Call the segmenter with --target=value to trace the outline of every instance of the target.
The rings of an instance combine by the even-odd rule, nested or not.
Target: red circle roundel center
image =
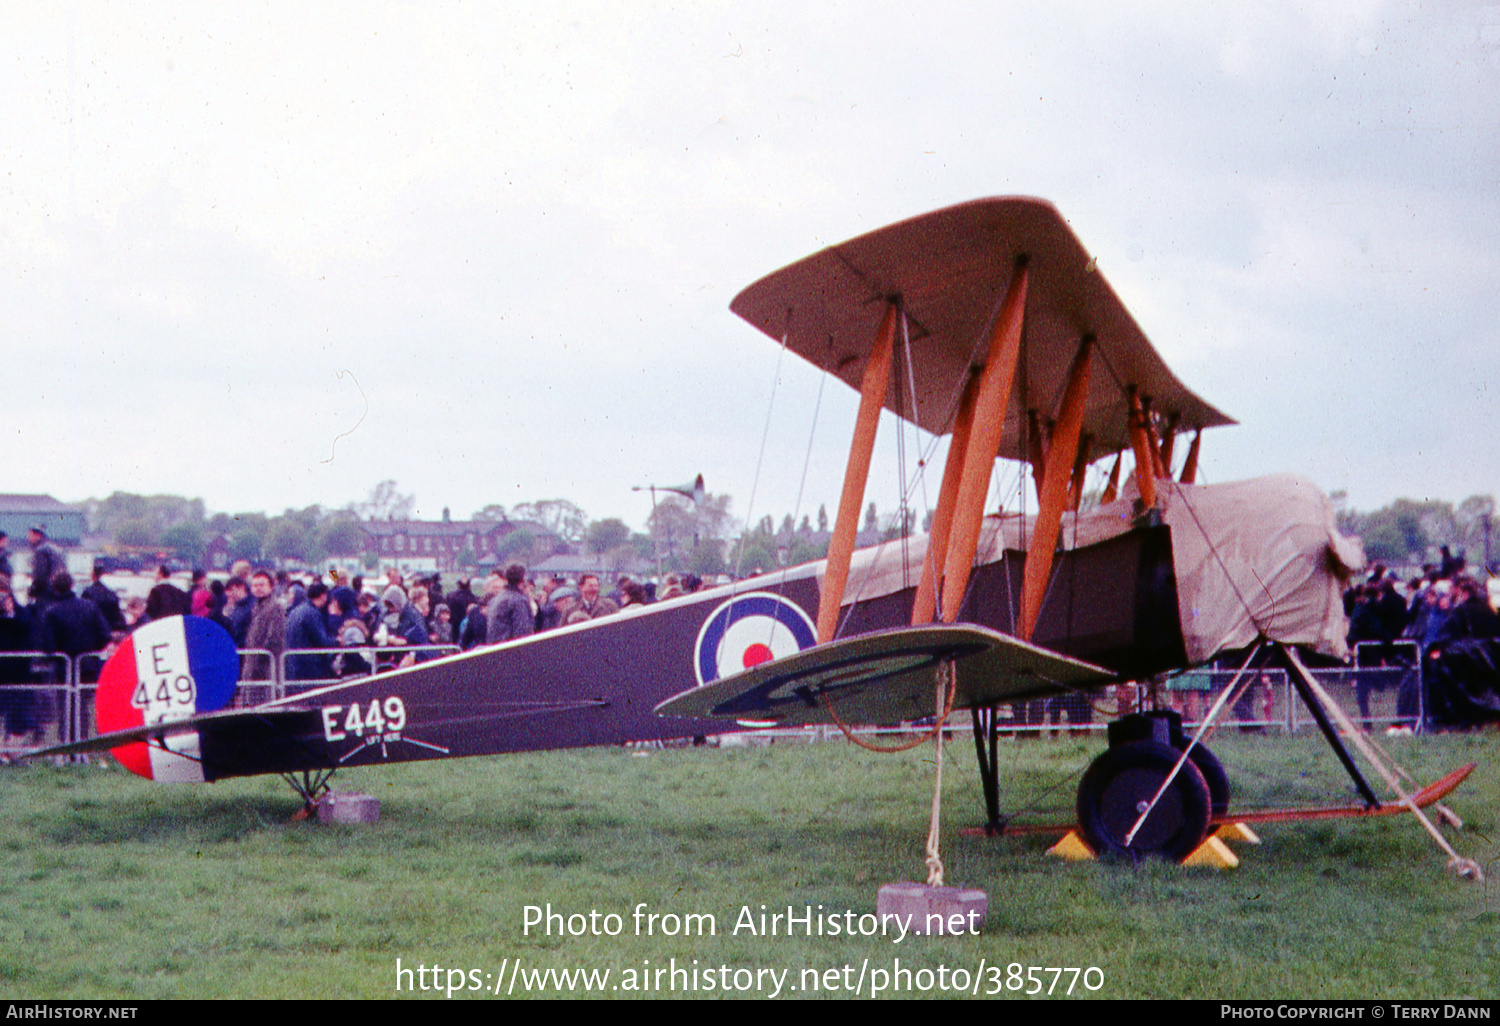
[[[761,643],[756,643],[748,646],[745,650],[742,658],[743,666],[747,669],[773,659],[775,654],[768,645]]]

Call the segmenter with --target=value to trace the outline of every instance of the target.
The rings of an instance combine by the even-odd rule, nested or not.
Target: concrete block
[[[317,805],[317,820],[322,823],[372,823],[378,821],[380,813],[380,801],[376,798],[366,794],[329,792],[320,799]]]
[[[879,915],[893,914],[901,917],[901,921],[910,923],[909,932],[922,935],[976,935],[983,930],[988,908],[988,898],[984,891],[955,887],[935,887],[913,882],[898,882],[881,886],[878,891],[877,910]]]

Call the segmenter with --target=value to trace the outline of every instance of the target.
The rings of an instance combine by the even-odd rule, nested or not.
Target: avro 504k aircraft
[[[1165,365],[1055,207],[1036,198],[981,199],[907,220],[820,251],[755,282],[732,301],[733,312],[810,363],[859,390],[861,400],[827,560],[375,676],[352,679],[249,708],[229,708],[239,665],[229,640],[204,620],[171,619],[138,631],[107,668],[96,700],[101,736],[48,752],[112,749],[126,766],[155,780],[204,781],[254,774],[283,773],[310,798],[336,767],[683,737],[744,729],[740,723],[900,723],[933,715],[935,694],[950,708],[972,710],[990,828],[1000,830],[995,705],[1140,680],[1262,642],[1339,658],[1346,656],[1341,584],[1363,555],[1335,529],[1329,503],[1310,483],[1287,476],[1218,486],[1194,484],[1202,433],[1233,421],[1185,387]],[[1181,856],[1196,847],[1228,799],[1221,767],[1200,745],[1186,759],[1180,726],[1167,714],[1128,717],[1111,726],[1112,744],[1082,779],[1079,823],[1094,850]],[[952,434],[930,534],[875,549],[853,549],[881,409],[936,435]],[[1037,490],[1033,513],[984,513],[996,459],[1028,463]],[[1086,470],[1099,459],[1114,467],[1102,503],[1080,510]],[[1121,458],[1128,452],[1136,470],[1119,488]],[[1150,819],[1137,823],[1144,800],[1156,797]]]

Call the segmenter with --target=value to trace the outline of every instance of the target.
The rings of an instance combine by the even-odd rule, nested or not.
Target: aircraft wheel
[[[1180,862],[1204,840],[1209,823],[1212,799],[1205,778],[1191,759],[1186,763],[1127,849],[1123,840],[1176,763],[1179,751],[1155,741],[1139,741],[1110,748],[1092,763],[1080,783],[1077,803],[1079,826],[1085,840],[1096,853],[1137,859],[1149,855]]]
[[[1222,764],[1210,750],[1201,744],[1193,748],[1189,757],[1192,764],[1196,766],[1204,778],[1210,794],[1212,815],[1217,817],[1227,813],[1230,796],[1230,790],[1227,775]],[[1174,740],[1174,746],[1179,752],[1187,747],[1189,741],[1186,737]]]

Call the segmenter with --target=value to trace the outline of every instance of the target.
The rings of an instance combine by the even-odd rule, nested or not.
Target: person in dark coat
[[[28,530],[28,542],[33,549],[31,571],[31,583],[28,594],[33,604],[44,607],[53,599],[50,589],[53,576],[58,572],[66,569],[65,561],[61,554],[47,539],[45,532],[41,526],[35,526]]]
[[[339,585],[329,589],[330,604],[326,610],[330,636],[337,636],[344,620],[358,615],[358,591],[347,585]],[[337,603],[337,615],[333,609],[333,603]]]
[[[468,578],[459,578],[458,585],[453,591],[448,593],[443,600],[449,607],[456,629],[463,619],[471,605],[480,602],[480,597],[473,592]]]
[[[1500,719],[1500,653],[1495,640],[1500,634],[1500,619],[1489,605],[1484,586],[1464,576],[1453,583],[1452,607],[1435,629],[1429,628],[1432,640],[1425,650],[1430,717],[1438,725],[1464,728]]]
[[[477,646],[485,643],[487,636],[487,627],[483,605],[477,602],[469,607],[467,614],[461,619],[458,642],[462,650],[468,651]]]
[[[92,601],[74,595],[72,577],[65,570],[55,573],[50,584],[56,599],[47,606],[42,618],[43,651],[63,653],[73,657],[101,651],[109,644],[111,637],[109,626],[99,609]]]
[[[522,591],[522,583],[525,579],[525,568],[519,564],[513,564],[505,570],[505,585],[486,608],[487,644],[493,644],[530,635],[535,632],[535,613],[530,601]]]
[[[102,658],[100,654],[110,643],[112,638],[109,626],[99,608],[91,601],[74,594],[72,577],[65,569],[54,574],[50,584],[54,599],[45,608],[41,616],[41,646],[43,651],[63,654],[79,661],[79,679],[88,682],[97,681]],[[38,692],[39,728],[45,729],[60,713],[59,692]],[[60,666],[54,669],[54,678],[60,681],[66,677]]]
[[[319,580],[306,589],[306,600],[291,610],[287,617],[285,632],[285,650],[317,649],[338,647],[336,643],[329,635],[324,611],[329,601],[329,589]],[[331,654],[320,654],[288,656],[285,661],[287,680],[324,680],[332,678]]]
[[[427,626],[422,616],[409,602],[405,593],[398,585],[391,584],[382,595],[382,606],[384,610],[382,621],[387,630],[387,644],[407,646],[417,650],[401,658],[399,666],[406,666],[432,658],[432,653],[418,648],[429,643]]]
[[[225,583],[226,602],[224,607],[215,618],[230,634],[237,649],[247,647],[246,642],[255,604],[250,600],[248,583],[243,577],[232,577]]]
[[[114,590],[102,582],[104,572],[102,566],[97,563],[93,566],[92,583],[83,593],[83,597],[94,603],[104,617],[112,632],[125,633],[126,626],[118,595]]]
[[[35,708],[35,692],[25,688],[6,686],[31,684],[30,658],[6,655],[32,650],[31,629],[27,608],[17,606],[11,588],[7,584],[0,588],[0,718],[3,722],[6,741],[31,745],[36,727]]]

